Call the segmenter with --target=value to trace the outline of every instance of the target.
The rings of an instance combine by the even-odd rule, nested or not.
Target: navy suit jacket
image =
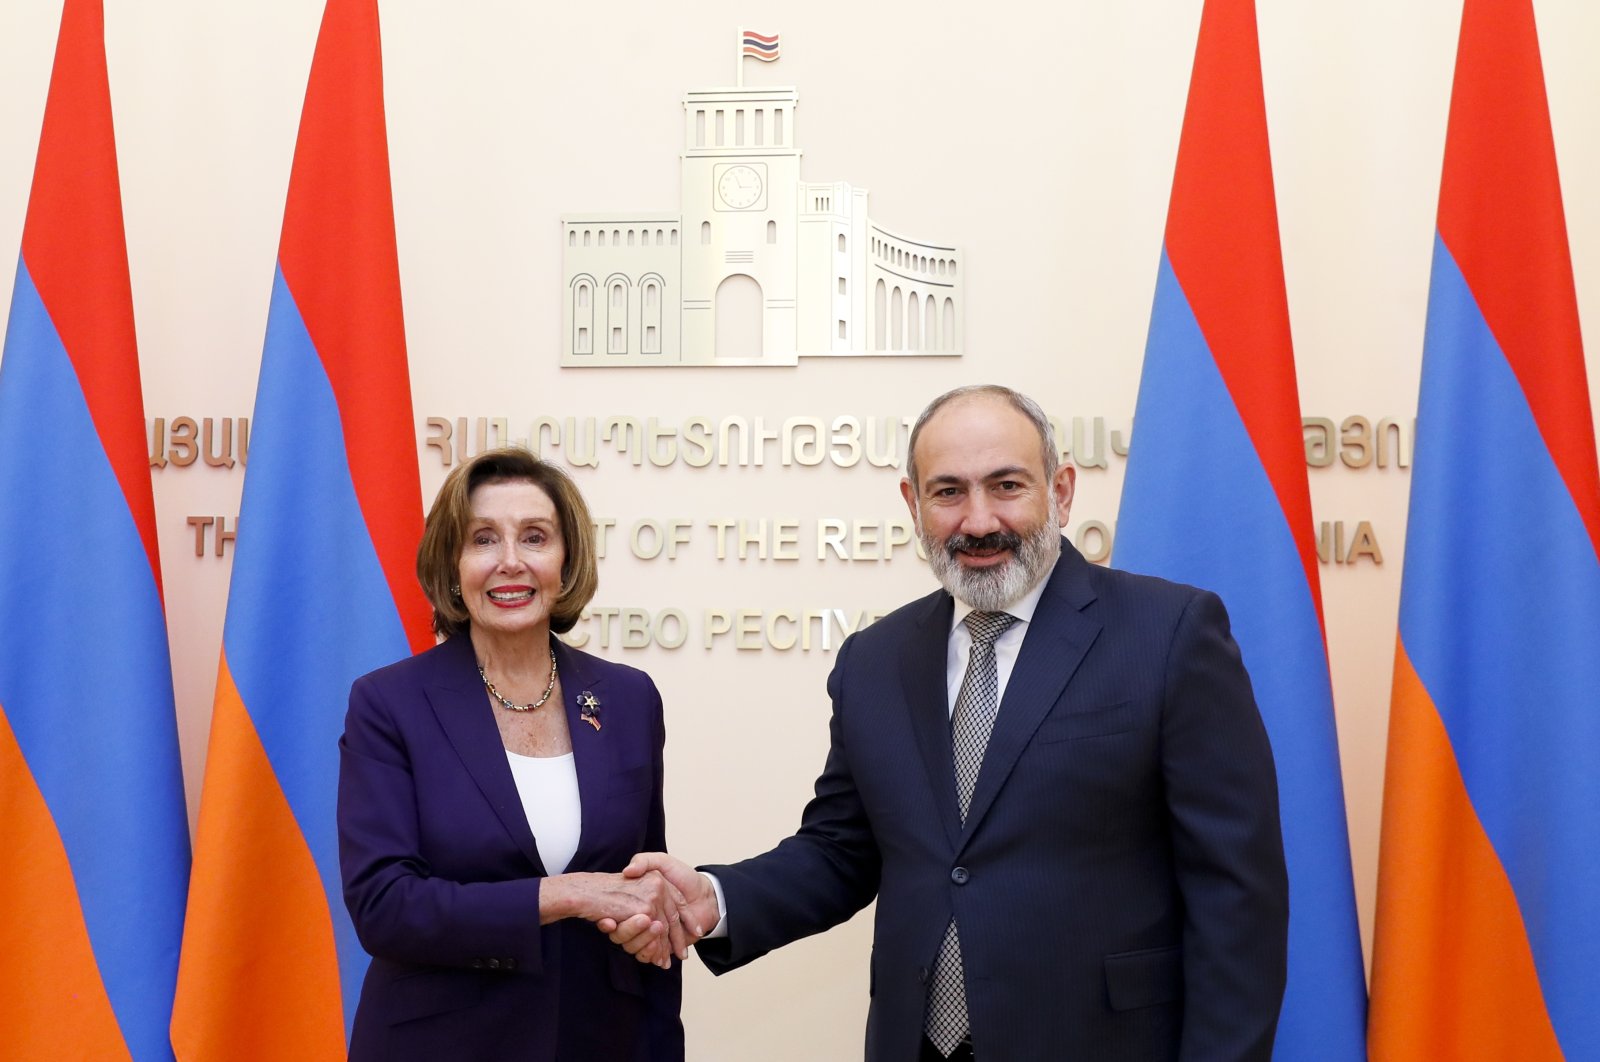
[[[898,610],[843,643],[830,678],[832,747],[798,832],[768,853],[731,866],[714,866],[727,901],[728,937],[699,945],[700,957],[719,974],[844,920],[877,897],[865,1054],[869,1062],[914,1062],[919,1052],[932,967],[950,917],[959,922],[974,1050],[980,1062],[1269,1059],[1286,973],[1288,895],[1271,750],[1221,602],[1209,592],[1090,565],[1065,542],[1010,675],[964,826],[955,795],[946,678],[953,600],[942,590]]]
[[[484,1060],[681,1062],[685,1049],[678,1015],[682,973],[638,964],[582,919],[539,925],[539,891],[544,871],[476,665],[469,637],[463,634],[417,656],[366,675],[353,685],[341,748],[338,820],[344,897],[362,944],[373,957],[357,1009],[350,1056],[354,1060]],[[644,672],[595,658],[554,640],[583,808],[580,842],[568,870],[619,872],[636,852],[665,846],[662,788],[663,719],[660,695]],[[588,692],[599,702],[600,730],[579,718],[579,698]]]

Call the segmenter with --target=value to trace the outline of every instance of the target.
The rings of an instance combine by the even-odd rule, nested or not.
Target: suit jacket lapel
[[[1088,563],[1066,542],[1026,633],[1024,642],[1006,687],[976,784],[962,835],[964,842],[973,835],[1041,721],[1058,699],[1101,629],[1100,623],[1083,615],[1081,610],[1095,599],[1087,580]]]
[[[447,641],[438,674],[426,685],[426,694],[441,726],[462,763],[517,846],[541,875],[545,873],[513,778],[502,741],[477,670],[470,639],[464,632]]]
[[[553,639],[561,680],[563,701],[577,773],[582,811],[579,843],[568,869],[582,869],[597,828],[596,824],[608,801],[611,781],[615,776],[615,729],[607,733],[604,726],[622,726],[619,710],[604,703],[603,674],[593,668],[591,660],[573,650],[558,639]],[[582,718],[582,701],[587,696],[594,697],[599,728]]]
[[[902,647],[900,670],[907,707],[938,815],[952,849],[957,845],[961,831],[954,781],[948,693],[946,678],[949,637],[954,607],[952,598],[942,591],[929,597],[911,636]]]

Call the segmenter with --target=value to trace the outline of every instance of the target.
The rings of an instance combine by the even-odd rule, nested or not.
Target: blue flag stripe
[[[357,941],[343,902],[337,854],[335,806],[339,738],[351,683],[359,676],[411,653],[356,496],[347,461],[342,425],[332,387],[280,269],[275,277],[252,431],[250,473],[245,485],[225,630],[225,648],[233,677],[322,877],[335,930],[348,1031],[369,959]],[[337,608],[309,608],[311,602],[341,602]]]
[[[1513,374],[1446,245],[1439,239],[1435,248],[1406,551],[1406,582],[1400,617],[1401,636],[1449,734],[1467,792],[1518,898],[1554,1029],[1569,1058],[1600,1058],[1600,1011],[1593,1006],[1592,968],[1600,949],[1600,713],[1600,560]],[[1505,456],[1498,460],[1450,455],[1471,441]]]
[[[1310,589],[1291,528],[1165,252],[1160,266],[1113,554],[1117,567],[1198,585],[1217,592],[1227,607],[1273,747],[1278,773],[1285,850],[1290,882],[1289,978],[1276,1039],[1279,1058],[1365,1058],[1365,987],[1330,687],[1323,642]]]
[[[11,618],[0,644],[0,700],[62,838],[103,982],[130,1052],[137,1061],[172,1058],[168,1037],[190,856],[163,609],[147,553],[88,409],[79,381],[24,261],[19,262],[0,376],[0,571],[0,596]],[[40,424],[52,425],[51,445],[39,446]]]

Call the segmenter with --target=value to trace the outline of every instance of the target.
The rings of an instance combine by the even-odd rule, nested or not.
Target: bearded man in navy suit
[[[1271,749],[1221,601],[1210,592],[1091,565],[1060,535],[1074,494],[1074,468],[1060,465],[1048,421],[1035,402],[1003,387],[960,388],[935,400],[915,424],[902,492],[943,589],[897,610],[844,642],[830,677],[831,748],[798,831],[763,856],[697,871],[660,853],[635,858],[630,874],[660,869],[691,901],[689,925],[709,929],[698,954],[718,974],[847,919],[877,898],[865,1054],[868,1062],[1269,1059],[1286,976],[1288,894]],[[646,918],[616,926],[612,939],[643,956],[658,951]]]

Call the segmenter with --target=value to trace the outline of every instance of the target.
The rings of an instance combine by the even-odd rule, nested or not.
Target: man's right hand
[[[707,877],[683,861],[664,853],[641,853],[635,856],[623,873],[625,878],[637,879],[653,872],[658,873],[680,892],[686,902],[679,908],[680,926],[690,945],[713,929],[721,919],[715,891]],[[659,934],[651,932],[652,921],[641,914],[619,923],[611,919],[602,919],[597,925],[615,943],[642,961],[651,961],[656,949],[650,948],[659,938]]]

